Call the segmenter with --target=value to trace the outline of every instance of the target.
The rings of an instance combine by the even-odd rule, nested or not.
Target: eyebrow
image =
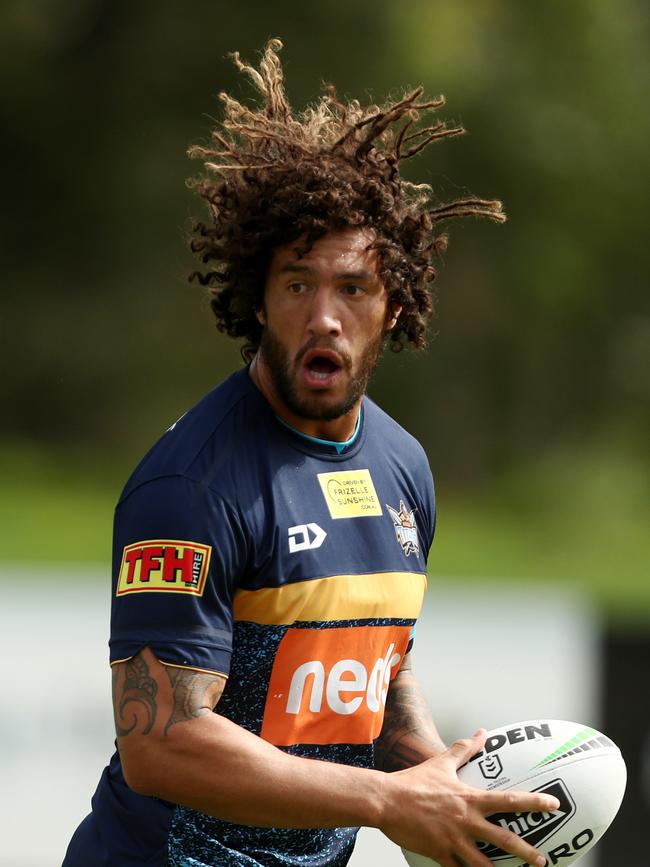
[[[335,274],[335,279],[354,279],[370,282],[376,277],[372,273],[366,270],[359,270],[357,271],[348,271]],[[280,268],[279,273],[282,274],[287,273],[310,274],[316,274],[315,270],[309,266],[288,262]]]

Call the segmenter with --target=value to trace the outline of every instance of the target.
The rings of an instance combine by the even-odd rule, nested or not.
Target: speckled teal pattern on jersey
[[[268,685],[277,648],[287,629],[286,626],[269,626],[246,622],[234,623],[233,636],[233,646],[234,650],[230,674],[218,706],[218,712],[255,734],[260,734]]]
[[[175,813],[170,833],[168,867],[299,867],[304,864],[313,867],[342,867],[347,864],[352,852],[358,828],[316,829],[296,829],[254,828],[222,822],[179,806]]]

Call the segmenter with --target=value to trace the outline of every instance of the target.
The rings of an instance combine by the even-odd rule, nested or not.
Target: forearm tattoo
[[[144,726],[141,733],[145,735],[150,732],[155,722],[157,713],[157,705],[156,698],[158,686],[155,680],[151,677],[147,663],[142,654],[139,654],[124,664],[125,674],[121,695],[118,695],[119,673],[117,666],[113,668],[113,699],[116,734],[121,737],[128,735],[136,726],[140,717],[144,712]],[[126,727],[122,725],[127,714],[133,714],[130,726]]]
[[[216,676],[198,672],[190,669],[172,668],[166,667],[165,669],[173,690],[173,708],[164,730],[165,735],[175,723],[186,721],[211,712],[211,708],[206,705],[205,700],[208,689],[215,684]]]
[[[430,712],[417,683],[408,671],[398,673],[393,681],[388,692],[383,725],[380,736],[375,745],[375,765],[379,770],[394,771],[411,767],[444,750],[444,746],[438,737]]]

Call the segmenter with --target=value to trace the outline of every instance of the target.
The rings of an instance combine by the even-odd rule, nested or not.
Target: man
[[[205,160],[209,175],[196,185],[211,210],[212,222],[198,225],[192,246],[209,270],[196,275],[209,286],[219,329],[243,340],[247,369],[237,372],[179,420],[144,458],[127,484],[116,509],[111,654],[118,751],[103,774],[88,815],[71,841],[64,867],[219,865],[345,865],[359,825],[376,826],[398,843],[450,867],[490,865],[475,843],[485,839],[533,864],[544,858],[518,837],[484,819],[493,811],[555,809],[557,801],[544,795],[483,793],[461,785],[455,771],[483,746],[484,731],[444,749],[410,669],[410,646],[425,587],[426,558],[434,533],[434,493],[426,457],[417,442],[363,395],[385,343],[422,345],[431,306],[432,257],[445,246],[431,231],[438,220],[467,213],[503,219],[499,203],[471,199],[428,208],[427,191],[400,178],[398,164],[429,141],[461,132],[439,123],[414,131],[418,115],[443,104],[419,102],[420,90],[383,109],[344,105],[331,92],[296,120],[284,96],[277,41],[269,42],[258,71],[235,59],[265,98],[261,109],[250,109],[224,95],[226,117],[211,146],[192,149]]]

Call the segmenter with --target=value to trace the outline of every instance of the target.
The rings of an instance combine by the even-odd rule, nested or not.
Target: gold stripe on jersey
[[[316,621],[321,622],[377,618],[417,618],[420,612],[426,587],[426,574],[418,572],[380,572],[352,575],[341,575],[305,580],[275,587],[267,587],[252,591],[240,590],[235,594],[233,612],[235,621],[246,621],[266,625],[284,625],[299,621]]]

